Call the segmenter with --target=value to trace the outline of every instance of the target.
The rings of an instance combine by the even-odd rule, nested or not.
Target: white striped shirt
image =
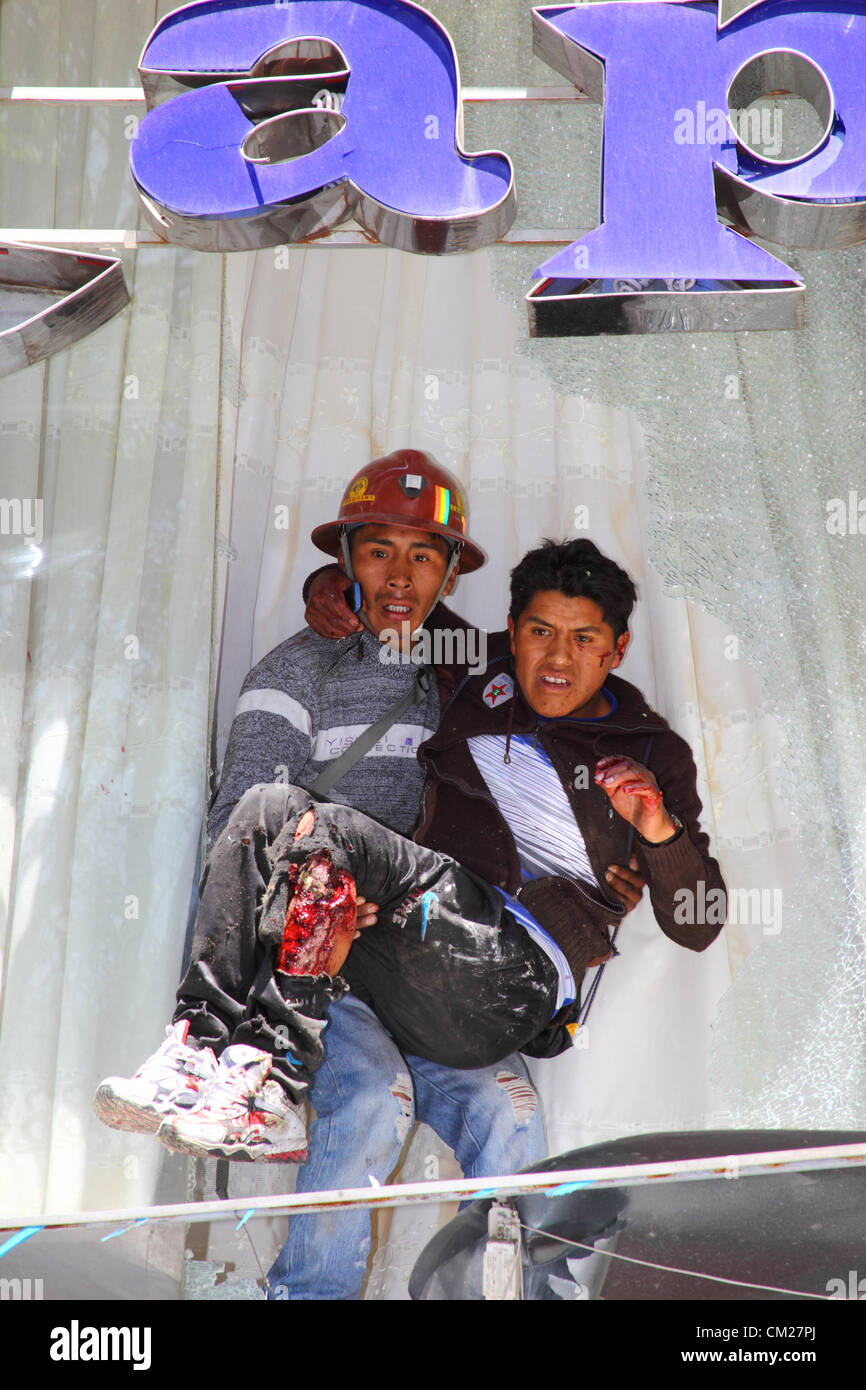
[[[468,739],[470,752],[514,837],[524,879],[554,874],[582,880],[598,886],[580,830],[561,780],[543,748],[534,746],[530,736],[511,736],[509,764],[504,763],[505,735],[480,735]]]

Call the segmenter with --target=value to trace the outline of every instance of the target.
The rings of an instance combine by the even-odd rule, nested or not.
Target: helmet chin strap
[[[348,528],[342,525],[339,531],[341,550],[344,562],[345,573],[352,583],[357,583],[351,559]],[[363,610],[359,609],[356,614],[357,618],[371,633],[379,641],[378,633],[376,633]]]
[[[451,552],[442,582],[426,613],[411,635],[418,631],[439,602],[453,574],[459,566],[462,546],[458,541],[451,544]],[[343,525],[339,531],[341,550],[346,574],[351,582],[358,583],[352,565],[349,539],[349,529]],[[374,629],[363,611],[359,610],[356,615],[368,630],[379,640],[381,639]]]
[[[452,576],[458,568],[461,557],[462,546],[460,542],[453,542],[451,549],[451,553],[443,580],[426,616],[434,609],[439,602]]]

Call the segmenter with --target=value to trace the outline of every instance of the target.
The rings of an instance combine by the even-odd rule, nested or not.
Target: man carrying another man
[[[354,1156],[373,1118],[361,1101],[363,1074],[391,1080],[391,1171],[411,1114],[410,1072],[420,1117],[430,1120],[471,1175],[511,1170],[542,1156],[535,1106],[502,1108],[526,1074],[516,1057],[494,1067],[513,1046],[550,1055],[569,1043],[562,1027],[573,977],[610,950],[605,927],[624,911],[608,890],[608,864],[630,861],[633,846],[662,929],[681,944],[702,950],[719,928],[682,928],[673,920],[674,893],[703,879],[708,890],[722,881],[699,826],[694,767],[687,747],[629,684],[609,676],[625,655],[634,589],[627,575],[586,541],[531,552],[513,574],[509,634],[490,640],[494,652],[484,674],[441,673],[445,706],[441,726],[421,752],[429,777],[415,845],[345,806],[315,806],[299,787],[259,784],[241,798],[210,858],[192,966],[180,990],[176,1022],[189,1020],[199,1044],[258,1044],[256,1059],[224,1051],[249,1081],[246,1128],[221,1115],[221,1092],[213,1082],[197,1107],[166,1109],[159,1137],[184,1152],[225,1152],[239,1141],[249,1155],[288,1142],[275,1088],[297,1102],[321,1057],[323,1020],[341,967],[354,992],[330,1004],[325,1066],[316,1074],[311,1097],[317,1112],[307,1189],[347,1185],[334,1177],[334,1152],[354,1157],[353,1171],[378,1172]],[[359,576],[373,630],[419,622],[424,610],[417,578],[396,583],[386,521],[362,521],[343,557]],[[341,949],[321,952],[316,973],[298,946],[319,905],[353,893],[353,881],[380,905],[378,925],[362,933],[343,969],[352,921]],[[289,1245],[275,1271],[292,1297],[347,1297],[358,1283],[358,1232],[335,1238],[333,1267],[355,1259],[349,1274],[302,1283],[313,1242],[303,1232],[317,1217],[293,1221]],[[420,571],[437,558],[438,593],[447,592],[449,561],[435,544],[444,524],[440,504],[424,545],[406,551]],[[298,726],[302,715],[274,699],[243,707],[238,715],[263,712]],[[377,506],[370,479],[348,492],[365,517]],[[613,870],[625,900],[635,901],[637,874]],[[423,497],[416,456],[404,474]],[[263,687],[257,675],[281,647],[247,678],[245,693]],[[467,1093],[485,1125],[467,1125]],[[391,579],[376,586],[376,565],[390,566]],[[234,762],[228,757],[215,813]],[[315,753],[317,731],[307,727],[308,750]],[[457,845],[464,868],[446,856]]]

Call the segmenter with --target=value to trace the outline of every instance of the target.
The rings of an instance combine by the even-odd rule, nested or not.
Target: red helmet
[[[458,479],[427,453],[411,449],[402,449],[370,462],[351,479],[343,496],[337,520],[318,526],[311,533],[312,543],[331,556],[340,554],[340,535],[342,528],[380,522],[441,535],[451,543],[460,543],[459,573],[472,572],[486,563],[486,553],[466,536],[466,508]]]

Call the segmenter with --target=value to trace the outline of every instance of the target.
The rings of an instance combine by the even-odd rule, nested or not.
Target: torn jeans
[[[370,1177],[386,1184],[400,1158],[406,1137],[414,1120],[427,1123],[454,1152],[466,1178],[508,1175],[542,1159],[546,1153],[541,1111],[522,1060],[514,1055],[494,1066],[475,1070],[451,1070],[418,1056],[402,1055],[372,1011],[351,992],[332,1006],[325,1041],[325,1062],[314,1078],[310,1098],[317,1115],[311,1127],[309,1159],[298,1171],[297,1193],[368,1187]],[[293,1217],[289,1223],[289,1239],[269,1272],[269,1298],[276,1300],[355,1300],[360,1295],[370,1249],[370,1212],[359,1209]]]

